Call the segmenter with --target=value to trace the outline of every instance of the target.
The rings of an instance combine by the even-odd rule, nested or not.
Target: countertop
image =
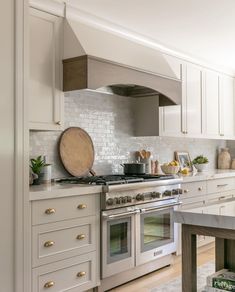
[[[235,199],[232,199],[225,202],[206,206],[207,210],[206,213],[202,213],[201,208],[198,208],[186,210],[180,210],[174,211],[173,216],[173,220],[178,223],[192,225],[208,227],[212,227],[226,229],[234,229],[235,231]],[[229,204],[230,208],[232,205],[231,212],[230,210],[229,215],[222,214],[224,215],[219,214],[220,207],[224,206],[225,204]]]
[[[47,185],[30,186],[30,195],[29,200],[37,200],[53,198],[81,195],[90,194],[96,194],[101,192],[103,187],[99,185],[93,185],[75,184],[77,185],[67,184],[63,185],[59,184],[51,184]],[[186,176],[181,175],[182,181],[184,183],[214,179],[230,177],[235,177],[235,170],[211,170],[203,173],[198,172],[190,174]],[[146,186],[154,184],[157,184],[153,182],[146,182]],[[132,184],[128,187],[135,187],[136,184]],[[115,186],[111,188],[115,189]]]
[[[211,170],[203,172],[197,172],[191,173],[188,175],[183,175],[179,176],[183,179],[183,183],[193,182],[207,180],[223,178],[231,177],[235,177],[235,170],[231,170],[231,169],[226,170],[214,169],[216,170]]]
[[[75,184],[77,185],[67,184],[62,185],[60,184],[41,184],[43,185],[39,185],[31,186],[30,189],[30,198],[29,196],[30,201],[35,200],[64,197],[69,196],[74,196],[88,194],[96,194],[101,192],[102,190],[102,186],[98,185],[93,185]]]

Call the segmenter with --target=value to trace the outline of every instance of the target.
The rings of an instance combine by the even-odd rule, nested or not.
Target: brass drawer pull
[[[56,210],[53,208],[49,208],[45,210],[45,214],[50,215],[56,213]]]
[[[57,125],[61,125],[61,121],[57,121],[56,123]]]
[[[226,199],[226,196],[223,196],[219,197],[219,200],[222,200]]]
[[[86,209],[87,207],[87,205],[85,204],[79,204],[77,208],[80,209]]]
[[[184,193],[189,193],[189,191],[190,190],[186,189],[185,188]]]
[[[44,288],[50,288],[54,286],[56,284],[52,281],[45,283]]]
[[[221,184],[217,185],[217,187],[224,187],[228,185],[229,184]]]
[[[200,187],[199,186],[198,191],[202,191],[203,189],[204,188]]]
[[[80,272],[77,274],[77,277],[82,277],[86,275],[86,272],[84,271]]]
[[[54,245],[56,243],[53,241],[48,241],[44,243],[44,247],[50,247]]]
[[[77,239],[80,240],[85,239],[85,234],[81,234],[77,236]]]

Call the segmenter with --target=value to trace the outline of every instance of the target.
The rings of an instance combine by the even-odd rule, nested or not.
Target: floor
[[[113,292],[148,292],[152,289],[167,282],[172,279],[181,275],[181,257],[176,257],[174,260],[174,264],[169,267],[164,268],[158,271],[154,272],[142,277],[116,288],[111,290]],[[197,263],[198,261],[198,266],[200,266],[214,259],[215,254],[214,247],[211,247],[211,248],[200,252],[200,254],[198,254]]]

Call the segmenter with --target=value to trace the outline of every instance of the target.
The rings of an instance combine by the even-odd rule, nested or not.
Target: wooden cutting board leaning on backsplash
[[[93,173],[92,168],[94,161],[95,154],[94,153],[94,148],[92,140],[88,133],[84,130],[78,127],[70,127],[64,131],[61,135],[59,143],[59,155],[62,162],[65,168],[71,175],[76,176],[84,176],[90,173],[94,174]]]

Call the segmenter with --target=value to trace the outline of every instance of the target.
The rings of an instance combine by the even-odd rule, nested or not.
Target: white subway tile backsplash
[[[95,150],[95,157],[94,170],[99,174],[104,174],[122,172],[121,163],[134,160],[134,151],[142,149],[147,149],[151,151],[154,159],[159,159],[161,163],[171,160],[175,150],[189,151],[192,158],[200,154],[206,155],[209,159],[210,163],[210,168],[216,168],[217,148],[225,146],[225,142],[220,140],[193,139],[185,138],[147,137],[133,137],[134,129],[134,122],[132,108],[133,102],[132,98],[89,91],[84,91],[66,93],[65,98],[65,128],[73,126],[77,126],[86,130],[90,135],[93,141]],[[30,134],[30,156],[46,155],[49,162],[53,164],[53,177],[60,177],[68,175],[60,162],[57,147],[57,145],[61,132],[51,132],[32,131]]]

